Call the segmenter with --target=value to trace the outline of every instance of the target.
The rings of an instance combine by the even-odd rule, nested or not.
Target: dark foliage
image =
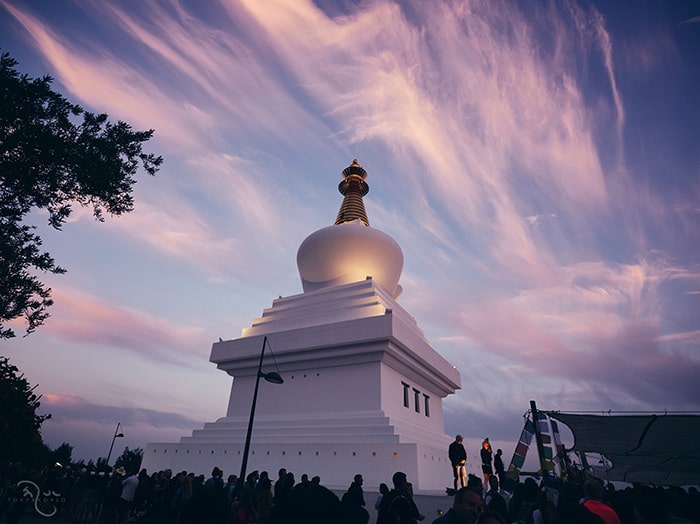
[[[19,462],[27,464],[45,460],[46,450],[41,438],[40,431],[41,424],[52,416],[49,414],[41,415],[37,414],[40,404],[40,397],[33,392],[36,386],[32,387],[20,372],[18,368],[10,363],[8,357],[0,357],[0,462],[15,463]]]
[[[14,331],[2,324],[22,316],[27,321],[26,334],[31,333],[49,317],[47,310],[52,304],[51,289],[41,283],[35,274],[41,272],[60,274],[65,272],[48,253],[41,251],[42,240],[35,232],[36,226],[26,224],[25,219],[31,210],[40,209],[48,212],[48,224],[60,230],[75,205],[90,207],[96,220],[103,221],[105,213],[114,216],[131,211],[134,205],[132,193],[139,167],[154,176],[162,162],[162,157],[142,152],[142,145],[152,137],[154,131],[135,131],[125,122],[111,123],[106,114],[93,114],[68,101],[60,94],[51,89],[52,77],[31,79],[15,70],[17,62],[6,53],[0,55],[0,339],[14,337]]]
[[[143,457],[143,449],[138,447],[132,450],[127,446],[119,457],[115,460],[115,468],[121,466],[125,468],[128,473],[135,473],[139,471]]]

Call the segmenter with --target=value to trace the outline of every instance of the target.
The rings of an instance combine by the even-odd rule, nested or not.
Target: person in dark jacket
[[[448,456],[452,467],[454,480],[453,481],[455,492],[459,487],[466,487],[466,467],[467,453],[463,445],[463,436],[458,434],[448,448]]]
[[[412,485],[408,482],[406,474],[400,471],[393,474],[392,481],[395,488],[382,498],[378,512],[377,524],[414,524],[425,519],[425,516],[420,513],[413,499]]]
[[[493,474],[492,466],[492,462],[493,454],[492,448],[488,438],[485,438],[482,443],[482,447],[480,451],[481,460],[482,464],[483,480],[484,486],[488,486],[489,477]]]
[[[343,522],[347,524],[366,524],[369,520],[369,512],[364,508],[365,504],[364,496],[362,487],[363,483],[363,478],[361,474],[356,474],[349,488],[342,498],[341,503],[343,508],[344,520]]]
[[[495,472],[498,477],[500,489],[504,489],[505,485],[506,473],[504,464],[502,456],[502,450],[498,448],[494,457],[494,466]]]

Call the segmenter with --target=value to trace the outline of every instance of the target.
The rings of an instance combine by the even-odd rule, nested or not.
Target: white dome
[[[391,293],[396,299],[402,290],[398,284],[403,266],[403,254],[399,245],[388,235],[379,230],[366,226],[359,220],[325,227],[309,235],[300,245],[297,255],[297,264],[304,292],[361,281],[371,276],[373,281]]]

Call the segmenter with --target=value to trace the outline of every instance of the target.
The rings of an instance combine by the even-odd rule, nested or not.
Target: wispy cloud
[[[124,58],[120,58],[106,49],[93,46],[88,47],[69,40],[28,12],[11,6],[5,6],[33,37],[39,49],[49,63],[51,74],[87,107],[107,112],[114,118],[122,119],[141,129],[157,128],[159,136],[166,142],[170,141],[182,148],[202,148],[202,140],[212,121],[183,99],[173,100],[150,78],[131,66]]]
[[[686,25],[696,24],[700,23],[700,16],[695,16],[682,21],[677,25],[681,26]]]
[[[83,344],[95,345],[114,350],[128,351],[157,360],[172,361],[189,354],[195,349],[200,350],[207,347],[211,341],[201,327],[176,324],[172,320],[154,315],[128,307],[123,307],[83,292],[61,287],[53,290],[53,298],[62,305],[43,329],[60,340]]]
[[[168,275],[167,309],[153,299],[101,298],[97,292],[56,287],[56,312],[44,333],[70,343],[121,348],[132,356],[142,352],[155,363],[207,352],[213,335],[204,333],[199,312],[212,307],[223,320],[222,332],[236,332],[279,292],[301,292],[294,265],[295,249],[309,232],[331,223],[341,199],[336,190],[340,170],[355,157],[368,169],[372,189],[365,201],[373,226],[391,233],[401,244],[406,260],[401,301],[439,349],[462,373],[465,391],[447,400],[450,433],[464,413],[506,433],[507,428],[481,406],[497,406],[506,419],[519,418],[531,398],[551,408],[598,408],[697,405],[697,349],[700,224],[697,158],[690,145],[695,123],[683,128],[692,100],[666,121],[646,109],[658,103],[659,77],[683,68],[677,35],[661,23],[623,34],[602,6],[568,2],[526,8],[515,2],[365,2],[324,10],[312,1],[240,0],[198,7],[166,2],[134,5],[80,4],[80,14],[118,39],[62,27],[29,6],[4,6],[22,26],[62,87],[81,102],[157,132],[152,145],[165,154],[167,161],[158,177],[137,184],[135,212],[103,225],[104,242],[119,242],[132,274],[147,266]],[[86,215],[77,210],[72,227],[84,232]],[[183,305],[173,306],[174,289],[182,289]],[[213,298],[203,283],[222,282]],[[92,269],[80,265],[71,275],[92,275]],[[697,21],[689,18],[674,30],[685,31]]]

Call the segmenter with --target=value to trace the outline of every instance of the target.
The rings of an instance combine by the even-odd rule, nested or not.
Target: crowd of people
[[[0,476],[0,520],[12,524],[21,522],[23,515],[36,511],[43,516],[79,524],[262,524],[309,522],[366,523],[369,518],[362,489],[363,477],[356,474],[348,490],[341,498],[323,486],[317,476],[310,479],[304,473],[297,483],[293,473],[282,468],[278,472],[278,478],[273,482],[266,471],[254,471],[241,480],[235,475],[230,475],[224,481],[222,469],[215,467],[208,478],[203,475],[185,471],[174,473],[168,469],[150,474],[144,469],[138,472],[119,467],[109,472],[98,472],[84,467],[79,469],[57,468],[39,473],[24,472],[10,476]],[[36,487],[34,494],[28,488],[28,484]]]
[[[700,493],[694,486],[688,489],[635,485],[618,490],[611,482],[606,485],[598,478],[587,476],[582,480],[538,482],[530,476],[517,484],[513,494],[500,492],[498,478],[494,475],[489,476],[489,486],[485,492],[480,477],[469,474],[466,486],[455,492],[452,508],[443,516],[435,520],[432,524],[700,524]]]
[[[259,524],[296,523],[369,524],[370,517],[363,489],[364,480],[361,474],[355,474],[347,490],[339,496],[322,485],[320,477],[309,478],[305,473],[297,480],[292,472],[280,468],[274,481],[266,471],[254,471],[242,479],[230,474],[225,481],[223,471],[216,466],[208,477],[184,471],[174,473],[168,469],[150,474],[145,470],[128,471],[120,467],[111,472],[99,472],[87,469],[54,468],[31,476],[28,471],[18,476],[0,475],[0,523],[17,524],[32,510],[31,505],[44,516],[78,524]],[[456,476],[450,509],[431,524],[665,524],[700,523],[700,495],[696,489],[660,488],[637,486],[619,490],[592,477],[542,484],[529,477],[517,484],[513,493],[502,492],[498,465],[495,474],[487,470],[490,446],[486,439],[482,445],[482,477],[465,473],[462,482],[461,451],[453,445],[448,452]],[[426,519],[414,498],[413,487],[405,473],[398,471],[391,476],[391,489],[383,482],[373,504],[377,515],[376,524],[418,524]],[[41,507],[29,494],[28,484],[37,486],[35,497],[43,496]],[[462,444],[458,435],[454,442]]]
[[[501,489],[505,484],[506,477],[501,448],[494,454],[488,437],[483,440],[479,454],[482,478],[466,472],[467,453],[463,445],[463,436],[457,435],[448,448],[448,453],[453,475],[453,489],[447,492],[454,496],[453,505],[446,515],[435,520],[433,524],[559,524],[578,523],[603,524],[700,524],[700,494],[696,488],[689,489],[652,487],[636,485],[617,491],[611,482],[604,486],[602,481],[581,471],[566,480],[549,478],[539,483],[531,476],[516,484],[512,493]]]
[[[208,477],[185,471],[174,473],[168,469],[150,474],[143,468],[138,472],[119,467],[109,472],[91,470],[85,467],[74,470],[60,467],[38,473],[26,471],[6,476],[0,475],[0,519],[10,524],[20,524],[24,515],[36,511],[41,516],[79,524],[312,524],[368,524],[370,519],[365,500],[362,474],[356,474],[346,491],[340,497],[322,485],[320,477],[302,474],[298,481],[292,472],[281,467],[274,482],[266,471],[254,471],[242,479],[230,474],[225,481],[223,471],[216,466]],[[398,472],[393,475],[394,489],[390,490],[384,484],[375,504],[382,524],[399,524],[424,520],[413,499],[413,490],[404,473]],[[36,487],[33,493],[27,489],[29,485]]]

